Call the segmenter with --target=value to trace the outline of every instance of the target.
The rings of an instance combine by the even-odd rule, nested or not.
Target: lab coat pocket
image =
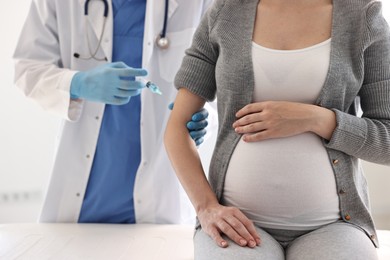
[[[173,82],[175,76],[180,66],[185,53],[185,50],[190,47],[192,38],[196,28],[189,28],[183,31],[167,33],[167,37],[169,40],[169,47],[166,49],[159,49],[158,53],[159,59],[159,66],[161,77],[168,82]]]

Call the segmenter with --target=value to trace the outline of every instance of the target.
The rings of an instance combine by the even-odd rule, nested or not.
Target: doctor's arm
[[[57,11],[57,1],[31,1],[31,6],[19,38],[13,57],[15,61],[15,76],[14,80],[15,84],[22,92],[27,97],[38,103],[44,110],[57,115],[65,119],[77,118],[81,110],[81,106],[80,102],[70,102],[69,97],[69,89],[72,78],[76,72],[68,69],[62,68],[65,61],[61,57],[61,45],[59,41],[62,37],[60,28],[58,28],[56,9]],[[64,45],[67,49],[69,45],[65,43]]]
[[[259,244],[260,239],[251,221],[240,211],[236,208],[222,206],[218,201],[207,180],[195,145],[188,133],[186,125],[193,113],[200,110],[204,106],[205,102],[201,97],[195,95],[186,89],[182,87],[179,91],[175,101],[175,105],[169,119],[165,133],[164,141],[168,155],[180,181],[187,193],[195,209],[203,230],[206,233],[221,247],[227,247],[228,245],[226,240],[222,238],[221,233],[225,234],[239,245],[244,246],[254,247]]]

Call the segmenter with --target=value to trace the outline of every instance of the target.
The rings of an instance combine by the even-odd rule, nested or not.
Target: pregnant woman
[[[370,211],[367,186],[359,159],[390,165],[390,35],[388,26],[381,13],[381,3],[373,0],[245,0],[216,0],[199,26],[191,47],[187,51],[180,70],[176,76],[175,85],[179,90],[165,134],[165,145],[177,174],[197,212],[198,222],[194,238],[196,259],[366,259],[377,259],[375,247],[378,243]],[[208,178],[204,173],[195,145],[184,126],[193,113],[216,96],[218,101],[219,131]]]

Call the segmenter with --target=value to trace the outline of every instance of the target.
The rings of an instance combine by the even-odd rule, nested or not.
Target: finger
[[[122,81],[135,81],[135,77],[131,76],[123,76],[119,75],[119,79]]]
[[[226,248],[228,245],[227,241],[224,239],[222,237],[219,232],[215,227],[209,234],[212,239],[217,243],[217,245],[223,248]]]
[[[190,130],[198,130],[206,128],[208,124],[208,121],[207,120],[203,120],[201,121],[189,121],[186,126]]]
[[[135,69],[133,68],[128,70],[128,75],[131,76],[135,76],[133,77],[140,76],[147,76],[148,73],[147,70],[143,69],[139,68],[141,69]]]
[[[117,69],[124,68],[131,68],[128,66],[123,62],[113,62],[109,64],[108,63],[108,67],[115,68],[119,68]]]
[[[127,98],[133,96],[135,96],[140,94],[140,90],[124,90],[118,89],[114,94],[115,97],[122,98]]]
[[[264,119],[261,113],[259,112],[251,114],[247,115],[246,115],[237,120],[233,123],[233,127],[235,128],[236,127],[243,126],[256,122],[261,121]]]
[[[118,76],[126,78],[127,77],[148,76],[146,75],[148,74],[146,70],[141,68],[133,68],[127,67],[129,68],[116,68],[115,70],[115,74],[116,72]]]
[[[170,110],[173,110],[174,104],[174,102],[171,102],[168,107]]]
[[[236,117],[240,118],[241,117],[246,115],[249,114],[257,112],[261,112],[263,109],[263,104],[262,102],[258,102],[256,103],[252,103],[245,106],[236,113]]]
[[[237,244],[241,246],[245,246],[247,245],[247,241],[239,234],[235,228],[238,228],[238,224],[228,219],[224,219],[226,220],[220,223],[219,223],[218,227],[221,231],[224,234]]]
[[[237,234],[238,236],[234,240],[236,243],[242,246],[248,246],[253,248],[257,245],[255,239],[251,234],[248,229],[249,225],[251,222],[246,217],[242,219],[239,219],[234,216],[228,216],[225,220],[234,230]],[[245,224],[243,223],[246,222]]]
[[[265,130],[265,124],[262,122],[257,122],[255,123],[254,123],[247,125],[234,128],[235,132],[241,134],[248,134],[260,132]]]
[[[122,81],[119,86],[118,88],[124,90],[137,90],[142,89],[146,87],[142,82],[136,81]]]
[[[191,121],[199,121],[207,119],[209,114],[208,111],[209,110],[202,108],[204,109],[202,109],[193,115],[191,119],[193,120]]]
[[[265,130],[260,132],[249,134],[244,134],[242,138],[244,142],[256,142],[269,139],[275,138],[270,135],[267,130]]]
[[[204,138],[202,137],[198,138],[195,140],[195,142],[196,146],[200,146],[204,141]]]
[[[248,241],[248,245],[249,247],[253,247],[260,244],[261,240],[259,235],[252,221],[247,218],[241,211],[236,211],[234,216],[238,219],[239,222],[243,225],[245,229],[244,233],[241,233],[242,236]]]
[[[201,130],[191,131],[190,130],[190,135],[193,140],[194,140],[204,137],[207,132],[205,129],[199,129]]]

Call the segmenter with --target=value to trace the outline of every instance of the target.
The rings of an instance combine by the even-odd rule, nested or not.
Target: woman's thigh
[[[357,260],[378,260],[376,249],[371,241],[363,231],[356,227],[350,224],[341,222],[337,222],[318,229],[304,235],[298,238],[294,241],[290,243],[286,250],[286,260],[307,260],[311,259],[322,260],[348,260],[352,259]]]
[[[250,260],[254,259],[259,260],[285,260],[284,251],[280,244],[270,235],[262,229],[258,228],[257,229],[261,239],[261,244],[255,248],[243,247],[236,244],[231,240],[226,237],[223,237],[228,241],[229,245],[227,248],[222,248],[217,245],[202,229],[197,230],[194,237],[194,250],[195,260],[211,260],[209,259],[218,260],[234,260],[241,259]]]

